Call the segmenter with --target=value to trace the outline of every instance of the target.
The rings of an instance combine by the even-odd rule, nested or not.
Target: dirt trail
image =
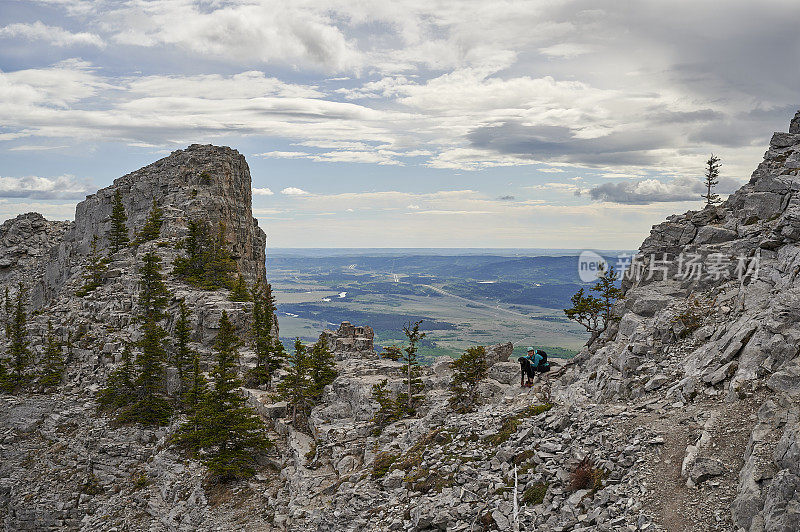
[[[622,430],[629,431],[640,425],[658,427],[663,443],[655,443],[645,463],[638,466],[648,490],[643,503],[651,512],[655,522],[668,532],[730,531],[735,529],[731,516],[731,504],[735,498],[739,472],[744,464],[744,454],[754,422],[754,415],[760,403],[755,397],[742,401],[727,403],[721,400],[707,400],[680,408],[670,408],[664,411],[645,412],[623,423]],[[699,452],[699,456],[719,459],[727,468],[723,475],[706,481],[698,487],[687,487],[686,480],[680,473],[687,446],[696,444],[704,428],[703,423],[712,416],[716,418],[708,428],[710,440]]]

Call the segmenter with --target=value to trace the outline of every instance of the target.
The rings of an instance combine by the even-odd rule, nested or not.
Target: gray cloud
[[[512,201],[516,199],[515,196],[511,195],[505,195],[498,197],[498,200],[503,201]]]
[[[662,147],[671,141],[663,131],[653,131],[646,135],[633,131],[612,132],[607,135],[594,138],[576,138],[576,131],[564,126],[529,126],[510,121],[498,126],[477,127],[466,136],[474,147],[493,150],[503,154],[543,161],[562,161],[589,166],[624,165],[652,165],[659,159],[646,152]]]
[[[594,200],[633,205],[643,205],[662,202],[701,201],[701,196],[706,190],[703,184],[702,178],[678,177],[666,182],[655,179],[647,179],[614,183],[604,183],[589,190],[590,197]],[[715,189],[716,193],[724,195],[734,192],[742,184],[730,178],[722,177],[719,184]]]

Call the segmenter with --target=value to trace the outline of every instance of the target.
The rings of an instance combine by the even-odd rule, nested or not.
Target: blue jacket
[[[534,355],[528,355],[524,358],[527,358],[532,366],[534,367],[538,367],[541,362],[543,361],[543,357],[537,353],[532,354]]]

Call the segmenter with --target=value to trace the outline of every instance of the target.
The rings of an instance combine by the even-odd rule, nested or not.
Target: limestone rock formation
[[[48,259],[45,278],[34,294],[34,300],[37,304],[56,296],[66,281],[73,264],[87,254],[93,236],[98,234],[103,251],[107,249],[108,241],[104,236],[109,232],[112,203],[115,192],[121,192],[127,215],[130,237],[134,238],[133,231],[142,227],[155,199],[164,212],[163,237],[173,242],[186,236],[189,219],[203,219],[215,229],[220,222],[225,225],[227,241],[241,272],[249,283],[265,279],[265,257],[266,237],[252,214],[251,179],[248,166],[243,156],[231,148],[194,144],[183,150],[174,151],[171,155],[115,180],[113,184],[89,196],[76,207],[75,220]]]
[[[39,213],[26,213],[5,221],[0,227],[0,281],[6,283],[13,282],[9,277],[21,277],[26,274],[32,276],[40,276],[42,272],[36,272],[35,268],[43,265],[41,260],[62,237],[69,226],[68,222],[48,221]]]
[[[329,330],[323,331],[319,338],[325,338],[331,351],[338,360],[351,357],[372,357],[376,356],[374,349],[374,334],[373,329],[369,326],[354,326],[348,322],[342,322],[337,331]]]
[[[668,426],[681,435],[679,441],[671,441],[665,454],[681,456],[683,478],[694,490],[694,498],[717,508],[718,529],[755,532],[797,530],[800,524],[800,463],[797,459],[800,374],[798,310],[800,303],[800,133],[797,113],[787,133],[774,133],[763,161],[746,184],[721,205],[670,217],[666,222],[656,226],[640,248],[641,261],[633,265],[624,284],[625,296],[616,310],[619,322],[605,338],[582,355],[564,381],[563,393],[577,400],[577,395],[609,401],[655,401]],[[655,496],[676,496],[656,487]],[[687,517],[700,515],[690,510]]]

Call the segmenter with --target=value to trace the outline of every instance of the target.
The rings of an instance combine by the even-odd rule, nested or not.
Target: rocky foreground
[[[370,398],[372,386],[385,379],[395,390],[402,383],[401,364],[377,358],[367,331],[346,327],[328,334],[336,348],[338,375],[311,416],[311,434],[296,430],[286,417],[286,407],[263,390],[244,390],[268,424],[276,445],[253,480],[222,487],[204,486],[202,466],[175,453],[165,442],[178,422],[158,430],[114,425],[96,412],[93,395],[119,360],[123,340],[135,339],[128,315],[137,288],[131,266],[145,249],[156,249],[168,264],[191,209],[205,209],[229,225],[240,269],[252,281],[263,276],[264,239],[249,211],[231,207],[249,203],[249,177],[243,157],[225,147],[193,146],[121,179],[79,205],[74,223],[48,222],[35,215],[24,215],[0,228],[0,279],[9,283],[25,276],[40,279],[33,305],[39,310],[31,326],[37,338],[49,316],[66,338],[79,328],[63,385],[55,394],[0,395],[0,518],[8,530],[505,530],[792,531],[800,529],[800,446],[798,442],[800,305],[800,112],[787,133],[776,133],[752,180],[721,205],[672,217],[652,230],[623,285],[626,294],[615,309],[616,323],[589,348],[531,388],[520,388],[517,361],[509,361],[510,343],[489,348],[490,376],[480,386],[481,405],[474,413],[455,415],[448,406],[451,367],[441,359],[423,372],[427,401],[419,417],[395,422],[378,433],[370,420],[377,406]],[[91,233],[102,230],[115,186],[142,190],[127,208],[138,213],[164,190],[170,195],[171,213],[163,237],[139,250],[123,250],[112,258],[107,284],[85,298],[75,298]],[[192,290],[171,278],[169,288],[195,308],[195,347],[207,354],[221,310],[227,309],[245,334],[248,304],[229,302],[226,293]],[[577,490],[575,479],[580,468],[591,473],[591,482]],[[246,369],[253,353],[242,350],[242,367]],[[688,261],[702,266],[687,272]]]

